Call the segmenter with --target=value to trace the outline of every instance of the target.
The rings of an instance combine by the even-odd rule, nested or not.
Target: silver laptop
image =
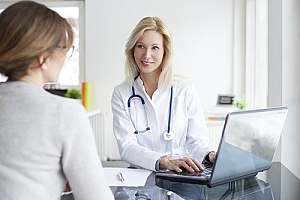
[[[288,107],[272,107],[274,108],[258,109],[252,110],[231,112],[227,114],[216,157],[215,163],[210,165],[206,163],[203,165],[207,168],[203,171],[194,173],[184,172],[179,173],[174,171],[160,172],[156,173],[156,177],[161,179],[173,181],[206,185],[212,187],[226,183],[228,183],[251,176],[255,176],[259,172],[268,170],[271,166],[275,151],[278,145],[288,111]]]

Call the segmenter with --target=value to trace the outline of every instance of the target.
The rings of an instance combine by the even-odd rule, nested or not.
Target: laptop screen
[[[278,107],[276,108],[261,109],[238,112],[232,112],[227,115],[227,117],[219,147],[216,161],[210,181],[211,185],[218,184],[222,182],[227,182],[230,180],[236,180],[250,175],[254,175],[258,172],[266,170],[270,168],[275,151],[278,144],[286,117],[288,108],[286,107]]]

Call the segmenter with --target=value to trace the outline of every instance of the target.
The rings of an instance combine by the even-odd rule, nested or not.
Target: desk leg
[[[229,186],[227,190],[221,197],[219,200],[223,200],[226,199],[232,192],[232,198],[233,200],[236,188],[236,181],[234,181],[229,183],[228,182],[228,186]]]

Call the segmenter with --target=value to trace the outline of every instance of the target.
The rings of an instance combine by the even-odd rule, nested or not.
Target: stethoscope
[[[147,127],[143,130],[138,131],[134,125],[133,125],[135,130],[133,134],[144,133],[150,130],[149,121],[147,114],[145,105],[145,101],[140,95],[136,95],[135,92],[134,86],[132,84],[132,95],[129,97],[128,102],[128,106],[130,114],[130,119],[131,117],[131,113],[130,109],[131,107],[130,102],[135,98],[140,99],[142,104],[143,105],[146,118],[147,122]],[[164,132],[163,137],[165,140],[169,140],[168,141],[173,139],[173,134],[170,130],[171,118],[172,109],[173,93],[173,86],[171,86],[171,91],[170,98],[169,109],[168,124],[168,128],[166,132]],[[136,80],[137,76],[135,79]]]

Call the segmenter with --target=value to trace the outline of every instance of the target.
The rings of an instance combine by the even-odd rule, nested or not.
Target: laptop
[[[269,169],[271,166],[274,155],[280,139],[281,135],[288,111],[288,107],[283,106],[261,109],[229,112],[226,116],[222,134],[217,152],[216,153],[216,159],[214,164],[203,163],[205,170],[200,172],[189,173],[188,171],[179,173],[175,171],[157,172],[155,177],[160,179],[178,182],[191,183],[205,185],[212,187],[236,181],[248,177],[257,175],[258,172],[262,172]]]

